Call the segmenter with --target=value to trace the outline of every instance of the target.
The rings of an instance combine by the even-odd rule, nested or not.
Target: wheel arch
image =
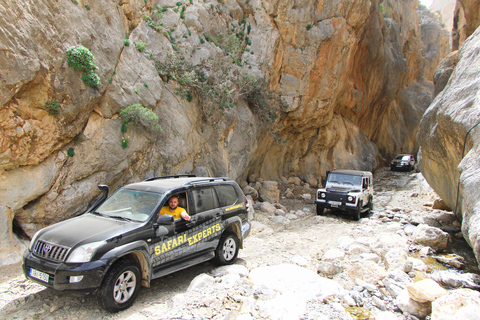
[[[226,226],[224,230],[224,232],[230,232],[234,233],[237,237],[239,241],[239,248],[243,250],[243,238],[241,230],[241,221],[239,217],[231,217],[225,221]]]
[[[148,248],[147,244],[141,241],[137,241],[139,242],[130,243],[123,246],[117,247],[113,250],[109,251],[103,258],[108,259],[112,259],[104,273],[104,277],[115,264],[122,260],[128,260],[133,262],[137,264],[140,269],[142,279],[141,280],[141,286],[150,287],[151,273],[151,263],[148,252]]]

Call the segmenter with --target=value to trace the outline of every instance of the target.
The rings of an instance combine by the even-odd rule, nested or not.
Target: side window
[[[200,213],[206,211],[211,210],[218,207],[218,202],[215,194],[213,188],[202,188],[198,189],[194,189],[192,192],[196,209],[196,213]]]
[[[222,185],[214,187],[216,188],[217,193],[220,206],[221,207],[231,206],[237,202],[238,198],[237,194],[234,187],[230,185]]]

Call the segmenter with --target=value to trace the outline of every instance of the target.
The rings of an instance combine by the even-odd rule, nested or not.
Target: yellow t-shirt
[[[181,214],[182,212],[186,212],[184,208],[176,206],[178,207],[172,212],[170,210],[169,206],[165,206],[161,208],[160,215],[169,214],[167,215],[172,215],[174,218],[175,219],[181,218]]]

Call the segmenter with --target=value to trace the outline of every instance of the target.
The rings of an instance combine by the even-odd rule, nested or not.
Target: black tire
[[[369,213],[372,213],[373,207],[373,197],[371,196],[369,198],[369,202],[368,207],[369,209],[368,208]]]
[[[127,309],[132,305],[138,294],[141,282],[141,275],[138,267],[133,262],[126,260],[122,260],[111,267],[104,279],[104,280],[97,294],[98,298],[98,303],[101,307],[110,312],[118,312]]]
[[[361,217],[361,213],[363,206],[362,200],[361,202],[360,200],[358,206],[354,212],[354,213],[353,217],[355,221],[359,221]]]
[[[317,204],[316,207],[316,211],[317,215],[324,215],[325,209],[325,207],[323,205],[319,204]]]
[[[225,232],[221,237],[218,245],[215,251],[215,256],[214,260],[215,264],[220,265],[226,265],[233,264],[238,256],[239,248],[239,241],[237,236],[232,232]]]

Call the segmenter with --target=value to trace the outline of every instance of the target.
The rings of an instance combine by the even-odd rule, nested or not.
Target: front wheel
[[[97,294],[98,298],[98,302],[101,307],[110,312],[116,312],[124,310],[128,308],[132,305],[138,294],[140,288],[141,278],[140,272],[137,266],[132,263],[131,261],[123,260],[113,266],[106,276]]]
[[[359,200],[358,206],[354,212],[354,213],[353,217],[355,221],[359,221],[361,217],[361,212],[363,207],[363,203],[360,201]]]
[[[227,232],[222,235],[218,245],[215,252],[215,256],[214,260],[217,265],[226,265],[233,264],[238,256],[239,248],[239,242],[238,237],[233,232]]]
[[[316,207],[316,211],[317,215],[324,215],[324,213],[325,207],[323,205],[319,204],[317,204]]]

